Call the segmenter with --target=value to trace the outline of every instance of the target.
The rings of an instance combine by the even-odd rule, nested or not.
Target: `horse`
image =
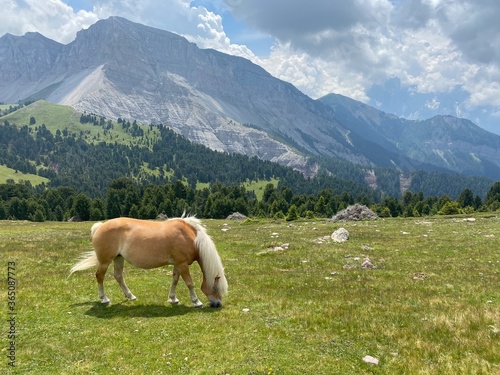
[[[122,217],[96,223],[91,227],[91,237],[94,250],[83,254],[79,261],[71,269],[69,274],[97,266],[96,276],[98,285],[98,297],[102,304],[109,304],[111,300],[105,295],[103,282],[108,266],[114,261],[114,276],[127,299],[132,300],[137,299],[126,285],[123,275],[124,261],[143,269],[150,269],[173,264],[173,278],[167,301],[173,304],[180,303],[176,296],[176,288],[180,275],[189,289],[190,297],[194,307],[202,307],[203,303],[199,299],[194,289],[194,284],[190,275],[189,266],[196,260],[204,274],[201,289],[208,299],[211,307],[222,307],[222,296],[227,294],[228,287],[222,263],[213,241],[201,224],[200,220],[192,216],[185,217],[183,213],[181,218],[172,218],[162,222],[142,220]]]

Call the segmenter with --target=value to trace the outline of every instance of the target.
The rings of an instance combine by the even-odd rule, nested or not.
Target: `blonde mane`
[[[223,267],[220,257],[216,249],[216,247],[210,236],[206,232],[206,228],[201,223],[199,219],[193,216],[186,217],[182,217],[182,219],[193,227],[197,233],[195,240],[195,244],[199,252],[201,265],[205,276],[208,287],[211,289],[213,288],[216,280],[218,277],[218,289],[221,295],[226,295],[228,291],[228,286]]]

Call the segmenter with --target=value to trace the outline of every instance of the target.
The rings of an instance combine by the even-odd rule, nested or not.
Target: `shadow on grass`
[[[136,304],[133,302],[126,301],[126,302],[108,305],[104,305],[99,302],[89,302],[71,305],[73,307],[91,305],[90,309],[85,312],[85,315],[91,316],[103,319],[110,319],[118,317],[145,317],[149,318],[160,317],[167,317],[184,315],[190,313],[213,313],[219,310],[210,307],[196,308],[190,306],[178,305],[142,304]]]

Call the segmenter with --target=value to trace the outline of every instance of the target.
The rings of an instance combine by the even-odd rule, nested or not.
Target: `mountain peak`
[[[10,82],[17,82],[24,80],[28,81],[27,85],[33,85],[33,81],[46,74],[52,67],[63,45],[44,36],[37,32],[29,32],[22,36],[16,36],[9,34],[3,35],[0,39],[0,81],[8,86]],[[24,85],[14,85],[15,89],[9,88],[7,92],[10,103],[16,102],[25,98],[21,88]],[[0,83],[0,93],[3,84]],[[27,87],[27,93],[31,89]]]
[[[119,16],[112,16],[108,18],[99,20],[88,28],[77,32],[77,39],[85,36],[100,39],[104,39],[108,38],[108,42],[116,42],[125,39],[131,38],[141,42],[146,42],[153,36],[160,36],[163,38],[171,38],[188,42],[185,38],[176,34],[166,31],[136,23]],[[145,40],[139,40],[139,38],[145,38]]]
[[[62,46],[62,44],[58,42],[48,38],[38,32],[26,32],[23,36],[18,36],[8,33],[5,34],[0,37],[0,43],[9,43],[12,45],[32,45],[37,44],[41,45],[48,46],[48,48],[53,48],[53,46]]]

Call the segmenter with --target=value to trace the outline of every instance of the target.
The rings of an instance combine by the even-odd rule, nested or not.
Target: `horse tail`
[[[97,230],[103,223],[102,222],[98,222],[94,224],[93,225],[91,228],[91,237],[93,237],[93,236]]]
[[[97,266],[98,262],[97,257],[95,251],[91,251],[83,254],[82,255],[79,261],[72,267],[70,271],[70,277],[73,272],[85,270],[89,268]]]
[[[205,279],[209,288],[212,289],[217,279],[218,279],[218,288],[221,295],[227,294],[228,290],[228,286],[223,267],[220,257],[216,249],[216,247],[210,236],[206,233],[206,229],[201,224],[200,220],[194,217],[190,216],[181,218],[193,227],[197,233],[194,241],[199,253],[201,266],[205,275]]]
[[[85,270],[89,268],[97,266],[98,262],[97,257],[95,251],[91,251],[83,254],[78,262],[72,267],[70,271],[70,277],[73,272]],[[103,223],[101,222],[96,222],[91,228],[91,238],[97,230]]]

